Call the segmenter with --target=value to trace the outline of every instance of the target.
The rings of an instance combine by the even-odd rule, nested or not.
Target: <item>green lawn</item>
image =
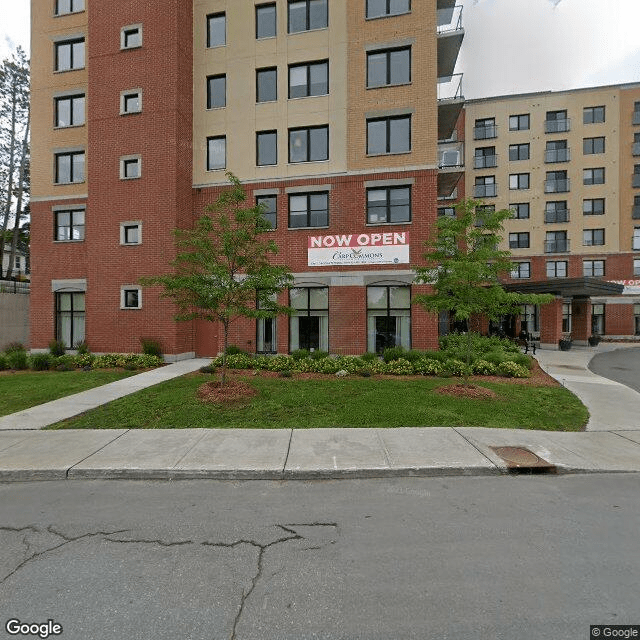
[[[4,374],[0,375],[0,417],[40,404],[118,380],[138,372],[124,371],[97,371],[39,372],[24,372]]]
[[[185,428],[189,427],[232,428],[390,427],[411,426],[471,426],[578,431],[587,423],[588,412],[578,399],[562,387],[541,387],[504,383],[480,383],[498,394],[498,399],[480,400],[458,399],[434,393],[434,388],[456,382],[456,380],[426,377],[419,379],[382,379],[358,377],[315,379],[270,378],[258,376],[242,377],[259,391],[257,396],[228,406],[205,404],[196,398],[195,391],[203,382],[213,380],[213,376],[199,373],[172,380],[125,397],[80,416],[57,424],[52,428]]]

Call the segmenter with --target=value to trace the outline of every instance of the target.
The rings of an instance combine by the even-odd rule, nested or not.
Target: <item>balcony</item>
[[[437,15],[437,75],[440,77],[452,75],[454,71],[464,36],[464,30],[462,24],[462,5],[438,8]]]
[[[484,184],[482,185],[474,185],[474,198],[497,197],[497,184]]]
[[[481,169],[497,167],[497,155],[486,155],[484,156],[474,156],[474,169]]]
[[[569,117],[564,119],[550,120],[545,120],[545,133],[555,133],[566,132],[570,131],[570,121]]]
[[[632,187],[636,188],[640,188],[640,173],[634,173],[632,177]]]
[[[545,152],[545,163],[551,163],[570,162],[570,151],[569,147],[564,149],[547,149]]]
[[[560,239],[558,240],[546,240],[544,247],[545,254],[549,254],[566,253],[570,251],[570,243],[568,239]]]
[[[438,78],[437,87],[438,113],[438,140],[446,140],[450,138],[454,130],[462,108],[464,104],[464,97],[462,91],[462,81],[463,73]]]
[[[632,208],[632,219],[640,219],[640,205],[633,205]]]
[[[438,197],[449,197],[458,183],[464,172],[464,145],[462,142],[441,144],[438,147],[438,177],[437,181]]]
[[[570,191],[570,183],[569,179],[554,179],[550,180],[545,180],[544,187],[545,193],[564,193]]]
[[[494,123],[494,125],[490,125],[478,126],[474,127],[473,131],[475,140],[479,140],[492,139],[497,137],[497,127]]]
[[[552,211],[545,211],[545,215],[544,220],[547,224],[568,222],[570,218],[569,213],[569,209],[559,209]]]

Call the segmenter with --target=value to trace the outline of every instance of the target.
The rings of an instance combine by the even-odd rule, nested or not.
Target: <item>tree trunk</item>
[[[12,275],[15,264],[15,258],[20,230],[20,219],[22,214],[24,186],[24,181],[25,169],[28,152],[28,145],[30,122],[30,111],[28,111],[27,120],[24,136],[22,141],[19,171],[18,193],[16,211],[15,222],[6,277],[9,279]]]
[[[17,95],[18,91],[17,86],[17,79],[14,75],[12,84],[11,101],[12,106],[11,115],[11,127],[9,133],[9,156],[7,181],[6,198],[0,234],[0,278],[3,277],[2,267],[4,255],[4,248],[5,236],[8,225],[11,206],[13,187],[13,176],[15,169],[15,144],[17,116]]]
[[[229,321],[225,320],[223,323],[224,333],[224,347],[222,359],[221,383],[221,387],[224,387],[226,380],[226,369],[227,355],[228,343],[229,325]]]

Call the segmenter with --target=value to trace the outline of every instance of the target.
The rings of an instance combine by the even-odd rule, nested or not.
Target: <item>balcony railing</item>
[[[493,125],[489,125],[477,126],[473,128],[474,134],[474,139],[479,140],[497,138],[497,128],[495,124]]]
[[[464,148],[463,143],[451,143],[449,144],[440,144],[438,147],[438,164],[439,168],[456,168],[464,166]]]
[[[632,185],[635,189],[636,188],[640,187],[640,174],[636,174],[634,173],[632,177]]]
[[[568,132],[570,129],[570,121],[569,117],[564,119],[550,120],[545,120],[545,133],[551,133]]]
[[[490,168],[497,167],[497,155],[486,155],[484,156],[474,156],[474,168],[477,169]]]
[[[546,240],[545,242],[544,249],[546,254],[561,253],[565,253],[570,251],[570,243],[568,239],[563,239],[559,240]]]
[[[554,211],[545,211],[545,223],[555,223],[568,222],[570,218],[569,213],[569,209],[558,209]]]
[[[551,163],[568,162],[570,159],[570,151],[569,147],[564,149],[549,149],[545,151],[545,163]]]
[[[485,184],[483,185],[474,185],[474,197],[478,198],[489,197],[497,197],[497,184]]]
[[[437,78],[437,97],[438,101],[453,100],[458,100],[463,98],[462,87],[462,82],[463,74],[461,73],[450,75]]]
[[[633,205],[632,208],[632,219],[640,219],[640,205]]]
[[[544,187],[545,193],[560,193],[569,192],[570,188],[570,183],[569,179],[553,179],[551,180],[545,180]]]
[[[462,12],[463,8],[461,4],[453,7],[437,10],[437,33],[441,34],[462,30]]]

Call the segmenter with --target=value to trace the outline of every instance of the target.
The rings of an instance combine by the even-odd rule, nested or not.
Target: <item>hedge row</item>
[[[101,355],[85,354],[72,355],[68,354],[54,356],[48,353],[38,353],[30,355],[24,350],[15,349],[0,354],[0,371],[5,369],[43,371],[48,370],[67,371],[77,369],[91,369],[122,368],[130,370],[136,370],[161,366],[164,362],[159,356],[140,354],[105,354]]]

